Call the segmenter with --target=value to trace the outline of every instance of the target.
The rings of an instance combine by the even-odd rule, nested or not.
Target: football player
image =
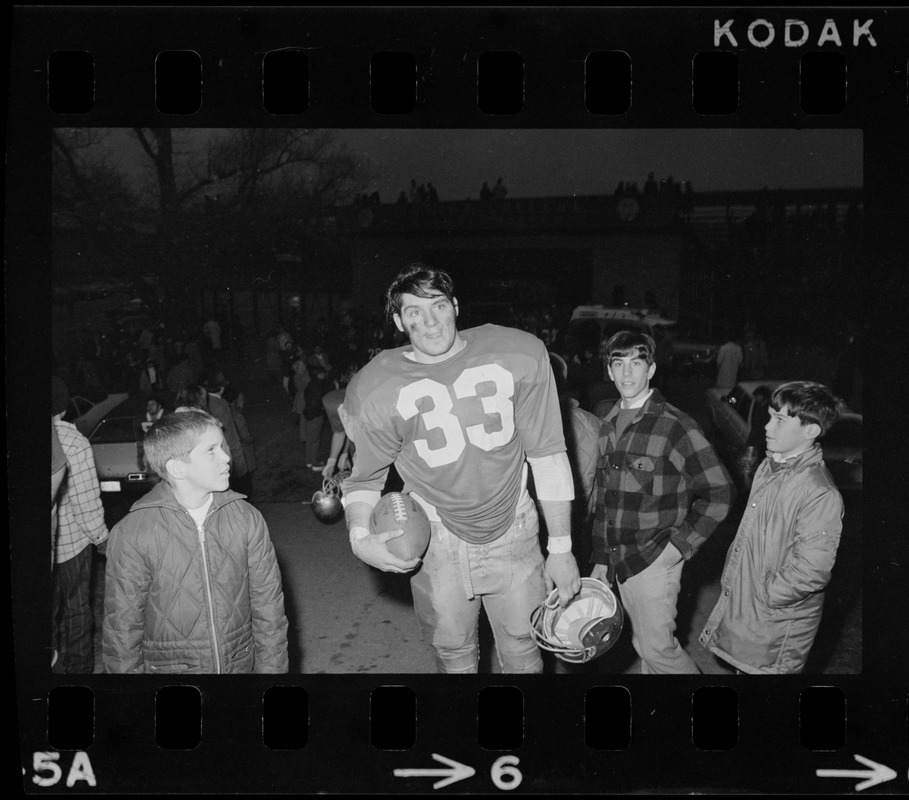
[[[357,458],[351,475],[342,485],[352,550],[364,562],[385,571],[404,573],[415,569],[420,559],[404,560],[391,555],[386,544],[398,531],[370,535],[369,521],[392,462],[407,491],[424,507],[432,524],[432,537],[420,569],[410,578],[415,609],[425,639],[432,645],[441,673],[476,673],[478,668],[477,629],[481,602],[494,632],[499,665],[506,673],[539,673],[544,665],[531,633],[530,615],[554,586],[563,607],[581,588],[578,566],[571,551],[570,518],[573,483],[562,429],[558,397],[548,355],[543,343],[530,333],[491,324],[458,331],[458,305],[449,274],[419,263],[406,267],[386,290],[386,313],[410,343],[378,354],[349,384],[341,413],[347,433],[356,446]],[[529,463],[548,532],[548,555],[544,562],[539,543],[537,510],[527,488]]]

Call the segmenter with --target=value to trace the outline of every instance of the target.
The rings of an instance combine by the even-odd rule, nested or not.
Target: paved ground
[[[310,673],[433,673],[433,657],[419,637],[407,576],[382,573],[365,565],[352,555],[343,523],[325,524],[315,518],[307,501],[321,485],[321,475],[305,469],[303,451],[283,388],[268,384],[261,357],[232,360],[225,369],[227,377],[247,393],[247,419],[256,442],[258,464],[253,499],[267,521],[281,566],[290,627],[291,671]],[[855,501],[847,507],[846,526],[821,629],[808,667],[812,673],[851,674],[861,672],[861,504]],[[685,568],[679,603],[678,634],[704,673],[725,673],[727,668],[698,645],[697,636],[717,597],[719,574],[741,512],[742,499],[729,518]],[[547,657],[548,672],[587,671],[606,674],[637,673],[640,667],[627,632],[613,650],[593,663],[575,668]],[[677,382],[670,399],[707,425],[702,406],[706,380],[693,378]],[[485,622],[481,632],[481,671],[495,671],[491,660],[491,634]],[[103,590],[103,559],[96,571],[96,598]],[[124,510],[111,508],[110,523]]]

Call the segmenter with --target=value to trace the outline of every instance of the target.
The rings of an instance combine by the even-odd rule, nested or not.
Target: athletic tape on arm
[[[537,496],[539,500],[554,501],[570,501],[574,499],[574,485],[567,453],[563,451],[552,455],[535,458],[528,457],[528,461],[532,467]]]
[[[369,531],[370,527],[370,517],[373,509],[381,497],[381,493],[376,491],[357,491],[344,496],[342,502],[345,508],[345,515],[349,531],[359,528]]]

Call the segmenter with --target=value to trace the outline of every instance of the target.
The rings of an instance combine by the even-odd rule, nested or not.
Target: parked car
[[[105,312],[106,321],[112,333],[132,339],[144,329],[158,330],[159,321],[149,314],[141,304],[137,305],[129,303],[123,307]]]
[[[95,400],[81,395],[71,396],[63,420],[74,424],[79,432],[86,436],[92,431],[105,414],[124,401],[130,396],[126,393],[113,393],[101,400]]]
[[[763,386],[769,393],[787,381],[783,380],[742,381],[730,390],[713,387],[708,390],[706,396],[711,419],[719,431],[731,457],[738,457],[744,449],[750,435],[755,404],[754,392]],[[860,490],[862,486],[863,447],[862,442],[862,415],[846,408],[835,423],[819,441],[822,447],[825,462],[839,488],[848,491]]]
[[[673,355],[673,371],[680,374],[691,373],[705,374],[714,371],[718,345],[686,341],[677,335],[677,322],[646,309],[635,309],[623,307],[612,308],[601,305],[577,306],[572,313],[568,333],[578,340],[592,340],[601,341],[622,330],[641,330],[656,339],[659,332],[665,333],[672,343]]]
[[[108,493],[120,495],[127,493],[137,496],[143,494],[159,481],[158,476],[150,470],[145,459],[142,441],[144,434],[142,423],[145,411],[145,397],[127,397],[109,411],[97,424],[87,437],[92,447],[103,498]]]
[[[157,330],[158,326],[157,321],[147,314],[139,313],[134,314],[128,314],[117,318],[114,323],[118,331],[126,334],[132,338],[145,329]]]

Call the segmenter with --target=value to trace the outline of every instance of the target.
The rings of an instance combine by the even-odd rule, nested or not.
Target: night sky
[[[338,131],[339,139],[360,155],[378,177],[362,191],[378,190],[383,202],[393,202],[413,177],[419,183],[432,181],[442,200],[477,199],[484,180],[492,186],[501,175],[511,197],[532,197],[612,194],[619,181],[636,181],[640,189],[650,170],[658,180],[670,176],[676,181],[690,180],[695,191],[792,188],[861,187],[863,183],[862,131],[858,130],[683,129],[595,130],[362,129]],[[107,140],[110,156],[126,173],[137,174],[149,165],[127,130],[115,130]],[[207,130],[179,131],[179,139],[185,144],[205,138]]]
[[[670,176],[676,181],[689,180],[696,192],[734,189],[856,187],[862,186],[862,132],[854,130],[649,130],[393,130],[341,131],[342,137],[372,161],[380,176],[368,190],[378,189],[383,201],[393,201],[414,177],[418,183],[432,181],[442,200],[477,199],[484,180],[492,186],[501,175],[512,197],[526,197],[611,194],[619,181],[636,181],[640,189],[650,170],[658,180]]]

